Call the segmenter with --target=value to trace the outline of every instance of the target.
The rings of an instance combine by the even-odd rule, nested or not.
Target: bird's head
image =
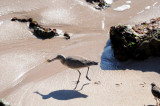
[[[62,55],[57,55],[54,59],[54,60],[58,59],[59,60],[63,59],[65,57]]]
[[[56,57],[52,59],[48,59],[47,62],[51,62],[55,60],[57,60],[64,61],[65,59],[63,55],[57,55]]]
[[[157,85],[153,82],[154,83],[151,83],[152,88],[153,87]]]

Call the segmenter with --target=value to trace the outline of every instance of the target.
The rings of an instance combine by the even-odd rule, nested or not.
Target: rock
[[[85,1],[91,3],[96,2],[100,2],[100,0],[87,0]]]
[[[66,32],[65,31],[64,35],[66,39],[66,40],[70,39],[70,35]]]
[[[10,104],[4,100],[2,99],[0,99],[0,106],[10,106]]]
[[[35,20],[34,22],[30,22],[29,24],[29,28],[39,27],[37,26],[39,26],[37,22]]]
[[[34,35],[39,38],[44,39],[49,39],[55,36],[55,33],[50,29],[46,29],[39,27],[34,27]]]
[[[10,20],[12,21],[16,21],[17,19],[17,17],[14,17]]]
[[[110,34],[111,44],[114,51],[114,54],[115,58],[121,61],[125,61],[131,58],[134,59],[142,60],[148,58],[150,56],[160,56],[160,28],[151,29],[145,32],[143,32],[141,29],[140,31],[144,33],[139,33],[138,32],[134,30],[139,28],[135,27],[134,25],[133,27],[128,25],[118,25],[116,26],[112,26],[110,29]],[[143,24],[141,25],[145,25],[147,24]]]
[[[31,18],[26,19],[22,19],[15,17],[14,17],[10,20],[13,21],[17,21],[23,23],[29,22],[29,27],[31,31],[36,37],[44,40],[45,39],[50,39],[55,36],[59,36],[59,35],[56,30],[57,29],[53,29],[53,30],[50,28],[45,28],[39,25],[37,21],[36,21]],[[67,33],[63,35],[67,38],[65,39],[70,39],[69,33],[68,35]]]

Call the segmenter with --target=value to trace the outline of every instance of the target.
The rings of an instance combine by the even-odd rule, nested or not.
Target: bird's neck
[[[157,86],[152,86],[152,89],[156,87]]]
[[[60,59],[61,63],[64,64],[65,64],[65,58],[64,57]]]

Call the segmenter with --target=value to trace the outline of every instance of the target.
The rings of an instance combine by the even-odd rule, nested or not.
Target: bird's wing
[[[89,60],[85,58],[84,57],[76,56],[71,56],[73,57],[69,56],[65,58],[71,58],[77,60]]]
[[[87,65],[87,60],[80,58],[76,58],[70,57],[72,58],[69,57],[67,58],[66,59],[66,63],[65,64],[71,68],[80,68],[88,66]]]
[[[80,62],[80,63],[85,64],[89,62],[90,62],[90,61],[84,58],[76,56],[72,56],[74,57],[68,57],[65,59],[71,59],[69,60]]]

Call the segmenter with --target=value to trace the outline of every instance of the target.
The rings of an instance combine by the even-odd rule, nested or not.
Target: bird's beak
[[[51,62],[57,59],[58,58],[54,58],[52,59],[48,59],[45,61],[50,62]]]

